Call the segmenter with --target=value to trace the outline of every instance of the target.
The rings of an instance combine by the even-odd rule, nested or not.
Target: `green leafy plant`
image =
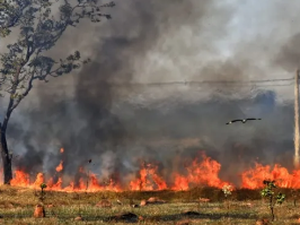
[[[34,194],[37,199],[38,199],[40,204],[43,205],[44,205],[44,201],[46,198],[46,194],[45,190],[47,187],[48,186],[44,183],[43,183],[39,185],[40,189],[39,191],[35,190]]]
[[[40,194],[39,199],[43,204],[45,199],[46,198],[46,194],[45,190],[47,187],[48,186],[44,183],[43,182],[40,186]]]
[[[263,183],[265,186],[263,190],[261,192],[262,197],[270,199],[269,200],[269,208],[271,212],[272,220],[273,222],[275,218],[274,212],[274,208],[276,204],[282,205],[281,204],[284,202],[285,198],[285,194],[282,193],[277,191],[277,186],[275,185],[275,181],[264,180]]]

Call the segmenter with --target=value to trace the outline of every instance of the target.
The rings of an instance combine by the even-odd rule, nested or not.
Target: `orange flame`
[[[61,148],[60,151],[60,153],[64,153],[64,148]]]
[[[144,165],[143,167],[139,172],[140,178],[138,178],[130,182],[131,191],[132,190],[143,190],[147,191],[158,190],[162,190],[167,189],[167,185],[165,181],[157,174],[157,167],[153,166],[150,164],[149,164],[145,167]]]
[[[173,173],[166,179],[159,171],[158,166],[151,164],[142,164],[140,169],[134,178],[130,180],[127,184],[121,184],[120,182],[110,178],[105,182],[95,174],[89,171],[87,172],[83,166],[79,167],[77,175],[78,179],[74,181],[60,173],[56,174],[57,178],[51,177],[47,180],[43,173],[38,173],[35,180],[30,180],[30,175],[19,169],[14,171],[14,177],[11,181],[11,186],[17,186],[33,188],[39,188],[41,183],[47,183],[47,190],[72,192],[73,191],[82,191],[93,192],[106,190],[119,192],[124,190],[141,191],[145,191],[164,190],[168,189],[177,191],[182,190],[187,190],[196,186],[209,186],[221,189],[225,185],[230,185],[235,189],[234,185],[220,179],[219,174],[221,168],[221,164],[203,154],[201,161],[197,158],[192,161],[189,165],[185,167],[185,171]],[[277,164],[273,168],[269,165],[264,166],[258,163],[252,168],[247,170],[240,174],[241,180],[241,188],[255,189],[263,187],[263,180],[268,179],[275,180],[278,187],[291,188],[300,188],[300,170],[295,170],[291,173],[285,168]],[[63,170],[63,162],[62,160],[55,170],[59,172]],[[0,177],[4,174],[0,171]]]
[[[57,172],[61,172],[63,169],[63,161],[60,161],[60,163],[56,168],[56,170]]]
[[[11,185],[14,186],[29,186],[30,184],[29,174],[26,174],[26,173],[22,171],[16,170],[15,173],[15,178],[11,180]]]
[[[280,165],[276,164],[272,170],[270,165],[264,166],[260,164],[256,164],[255,167],[247,171],[243,172],[241,176],[242,178],[242,187],[250,189],[255,189],[264,187],[263,186],[263,180],[275,180],[277,185],[278,186],[284,188],[300,188],[300,170],[295,170],[290,174],[286,168],[280,166]]]
[[[175,179],[175,182],[173,187],[171,188],[174,190],[188,190],[191,186],[196,185],[205,185],[213,187],[221,188],[225,185],[227,185],[230,183],[221,181],[218,175],[221,168],[221,166],[217,161],[213,160],[209,157],[202,155],[203,159],[202,163],[197,159],[194,160],[191,165],[186,168],[188,172],[187,176],[179,175],[181,174],[176,174],[174,175]]]

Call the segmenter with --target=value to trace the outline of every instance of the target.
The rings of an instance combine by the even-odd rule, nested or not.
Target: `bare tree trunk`
[[[13,177],[12,174],[12,155],[9,153],[7,145],[6,134],[7,129],[9,120],[12,112],[15,109],[22,99],[23,98],[19,98],[16,103],[15,100],[15,96],[19,83],[20,85],[19,79],[20,71],[22,67],[23,66],[18,66],[17,69],[12,85],[12,89],[10,93],[10,98],[5,115],[5,119],[4,117],[3,123],[0,123],[0,148],[2,161],[3,165],[4,179],[4,184],[9,184],[10,186],[10,183]],[[32,80],[30,84],[28,91],[31,89],[32,85]]]
[[[6,130],[1,127],[0,131],[0,148],[2,161],[3,165],[4,179],[4,184],[10,184],[11,179],[13,178],[12,175],[12,158],[8,150],[6,136]],[[0,125],[1,126],[1,123]]]

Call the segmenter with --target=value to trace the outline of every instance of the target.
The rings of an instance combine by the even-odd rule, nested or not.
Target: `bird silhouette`
[[[261,118],[248,118],[244,119],[237,119],[227,122],[226,125],[232,124],[233,123],[238,122],[247,123],[245,122],[252,120],[250,121],[257,120],[261,120]]]

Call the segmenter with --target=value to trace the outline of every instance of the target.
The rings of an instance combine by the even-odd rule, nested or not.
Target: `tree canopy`
[[[82,19],[89,19],[92,23],[100,22],[102,18],[110,19],[111,15],[102,13],[100,9],[104,7],[112,7],[116,4],[112,2],[100,5],[97,0],[57,0],[53,1],[47,0],[0,0],[0,40],[10,35],[12,30],[16,29],[18,36],[15,42],[8,45],[6,53],[0,53],[0,90],[3,95],[3,92],[10,94],[10,101],[7,110],[7,118],[11,113],[28,94],[32,88],[34,79],[47,82],[49,77],[58,77],[71,72],[72,70],[77,69],[84,63],[86,63],[90,60],[81,60],[80,53],[78,50],[64,59],[55,59],[45,55],[44,53],[55,45],[69,26],[75,27]],[[59,8],[57,15],[53,15],[52,11],[55,6]]]

